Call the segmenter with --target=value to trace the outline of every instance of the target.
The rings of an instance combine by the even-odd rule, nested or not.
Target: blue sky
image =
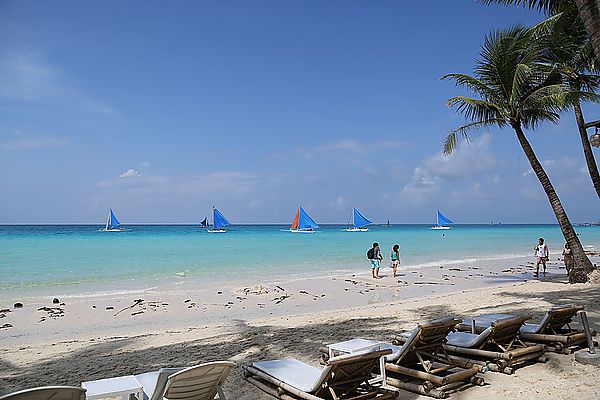
[[[82,223],[103,221],[108,206],[114,208],[124,223],[184,223],[202,220],[214,203],[235,223],[291,222],[295,207],[302,204],[319,223],[346,222],[353,205],[376,221],[431,222],[438,207],[459,222],[555,222],[551,209],[511,130],[484,132],[448,159],[439,152],[446,132],[464,122],[445,106],[448,98],[461,92],[438,77],[449,72],[470,72],[486,32],[516,23],[533,24],[542,18],[529,11],[512,7],[488,7],[473,1],[270,1],[127,1],[84,2],[2,1],[0,10],[0,223]],[[528,135],[545,165],[573,221],[599,220],[600,209],[584,164],[573,118],[567,113],[559,125],[545,125]],[[597,105],[584,108],[590,119],[600,118]]]

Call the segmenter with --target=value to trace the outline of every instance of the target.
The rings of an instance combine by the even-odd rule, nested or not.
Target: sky
[[[473,142],[446,158],[440,150],[446,133],[465,121],[447,106],[447,99],[463,92],[439,77],[450,72],[470,73],[486,33],[518,23],[532,25],[543,16],[517,7],[487,6],[472,0],[438,1],[297,1],[107,1],[99,2],[2,0],[0,8],[0,223],[102,223],[110,206],[124,223],[197,223],[216,205],[233,223],[287,223],[301,204],[319,223],[346,223],[354,206],[376,222],[432,223],[438,208],[459,223],[555,223],[554,214],[511,129],[474,133]],[[566,112],[558,125],[546,124],[527,135],[555,185],[572,222],[600,221],[600,205],[586,170],[574,118]],[[597,104],[583,109],[590,120],[600,118]]]

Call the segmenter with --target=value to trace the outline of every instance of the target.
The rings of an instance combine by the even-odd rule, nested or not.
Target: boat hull
[[[429,229],[434,230],[450,230],[451,228],[452,227],[444,226],[433,226]]]
[[[207,229],[207,232],[212,233],[225,233],[228,231],[224,229]]]
[[[348,232],[365,232],[369,231],[369,228],[356,228],[352,227],[354,228],[346,228],[345,231]]]
[[[98,230],[101,232],[122,232],[126,231],[126,229],[112,228],[102,228]]]
[[[306,234],[315,233],[315,230],[311,229],[290,229],[286,232],[297,233]]]

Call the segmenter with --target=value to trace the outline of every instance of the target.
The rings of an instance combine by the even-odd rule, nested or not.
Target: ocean
[[[374,226],[367,232],[345,232],[343,225],[325,225],[313,234],[295,234],[283,231],[288,225],[235,225],[225,234],[209,233],[194,225],[132,225],[127,232],[99,232],[100,226],[90,225],[5,225],[0,227],[0,297],[19,295],[69,294],[80,295],[141,290],[151,287],[174,287],[183,283],[201,286],[221,280],[229,282],[259,282],[310,276],[325,276],[339,272],[369,272],[366,252],[374,241],[379,242],[386,260],[383,265],[387,265],[392,246],[399,243],[403,269],[426,268],[447,264],[482,261],[533,255],[533,247],[540,236],[545,237],[552,254],[560,254],[564,241],[557,225],[456,225],[449,231],[432,231],[429,225],[410,225]],[[600,227],[576,227],[582,241],[588,249],[600,249]]]

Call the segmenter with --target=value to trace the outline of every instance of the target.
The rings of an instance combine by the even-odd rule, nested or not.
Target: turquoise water
[[[343,231],[343,226],[326,226],[311,234],[295,234],[280,231],[288,227],[279,225],[251,226],[234,226],[226,234],[211,234],[192,226],[131,226],[131,231],[114,233],[98,232],[99,226],[0,226],[0,292],[6,294],[11,292],[32,293],[56,290],[63,292],[84,293],[96,290],[135,288],[176,282],[180,280],[194,281],[200,286],[221,278],[230,281],[271,279],[287,276],[326,275],[336,271],[351,271],[368,270],[366,252],[374,240],[380,243],[387,261],[393,244],[400,243],[402,268],[426,268],[434,265],[468,259],[498,259],[531,254],[539,236],[545,237],[552,251],[558,252],[564,244],[559,228],[553,225],[458,225],[447,231],[431,231],[428,225],[396,225],[391,227],[375,226],[368,232],[349,233]],[[600,249],[600,227],[579,227],[578,232],[584,245]]]

